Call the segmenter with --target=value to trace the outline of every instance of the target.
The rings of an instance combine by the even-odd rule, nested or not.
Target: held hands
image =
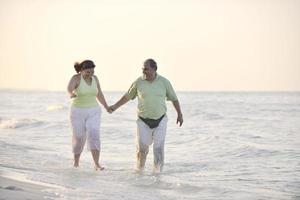
[[[107,112],[111,114],[112,113],[116,110],[116,106],[114,105],[110,105],[112,106],[107,106],[106,108]]]
[[[109,106],[108,108],[107,106],[106,111],[111,114],[113,111]]]
[[[117,107],[114,105],[112,105],[108,107],[113,111],[111,112],[113,112],[117,110]]]
[[[180,123],[179,124],[180,128],[181,127],[183,123],[183,118],[182,114],[178,114],[176,124]]]
[[[111,106],[105,105],[105,108],[107,112],[111,114],[113,111],[110,107]]]

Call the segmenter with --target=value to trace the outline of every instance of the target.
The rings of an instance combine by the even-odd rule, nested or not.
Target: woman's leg
[[[92,155],[94,162],[95,166],[95,170],[102,170],[105,168],[103,167],[99,164],[100,152],[99,150],[91,150]]]
[[[87,131],[88,143],[88,148],[91,152],[95,166],[95,169],[98,170],[103,170],[104,168],[99,164],[100,154],[100,125],[101,113],[101,109],[99,108],[94,108],[90,110],[90,113],[88,118],[86,122]]]
[[[70,118],[71,126],[73,134],[72,139],[72,147],[74,155],[74,167],[78,167],[79,166],[79,162],[80,156],[85,144],[86,140],[85,120],[85,114],[83,109],[75,108],[71,108]]]

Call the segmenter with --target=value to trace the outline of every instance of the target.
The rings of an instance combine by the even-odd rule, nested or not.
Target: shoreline
[[[38,200],[44,199],[46,198],[53,199],[57,197],[54,193],[50,193],[46,191],[48,190],[56,188],[54,187],[48,186],[43,184],[43,183],[40,184],[37,182],[22,180],[18,180],[13,178],[0,175],[0,199],[3,200],[25,200],[23,199]]]

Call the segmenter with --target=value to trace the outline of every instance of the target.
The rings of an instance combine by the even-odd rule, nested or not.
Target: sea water
[[[46,192],[55,194],[55,199],[95,199],[117,200],[121,199],[136,200],[153,200],[206,199],[241,200],[300,199],[300,92],[179,92],[178,96],[180,101],[185,122],[181,128],[176,125],[176,113],[171,103],[167,103],[169,120],[165,148],[165,164],[164,171],[159,174],[152,173],[153,154],[150,148],[144,173],[135,173],[134,168],[135,164],[136,101],[131,101],[112,114],[107,113],[102,108],[101,135],[101,164],[107,168],[103,171],[94,171],[91,154],[85,149],[82,154],[79,168],[73,168],[73,157],[71,147],[71,133],[69,123],[69,112],[70,102],[65,92],[33,91],[0,90],[0,175],[9,175],[14,178],[21,175],[30,180],[56,186]],[[113,104],[122,96],[123,92],[104,92],[108,103]]]

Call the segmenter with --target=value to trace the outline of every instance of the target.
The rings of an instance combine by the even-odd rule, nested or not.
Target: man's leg
[[[76,154],[74,152],[74,162],[73,166],[77,168],[78,166],[79,168],[79,161],[81,153],[80,155],[80,153]]]
[[[138,119],[137,122],[137,128],[136,145],[137,163],[136,167],[138,171],[139,170],[143,170],[144,168],[148,152],[149,152],[149,145],[153,144],[152,143],[152,129],[149,128],[142,120]]]
[[[154,156],[153,171],[156,172],[160,172],[163,170],[164,160],[164,145],[167,127],[167,123],[168,119],[166,115],[161,121],[158,127],[156,128],[155,128],[153,136],[154,143],[153,144],[153,152]]]

